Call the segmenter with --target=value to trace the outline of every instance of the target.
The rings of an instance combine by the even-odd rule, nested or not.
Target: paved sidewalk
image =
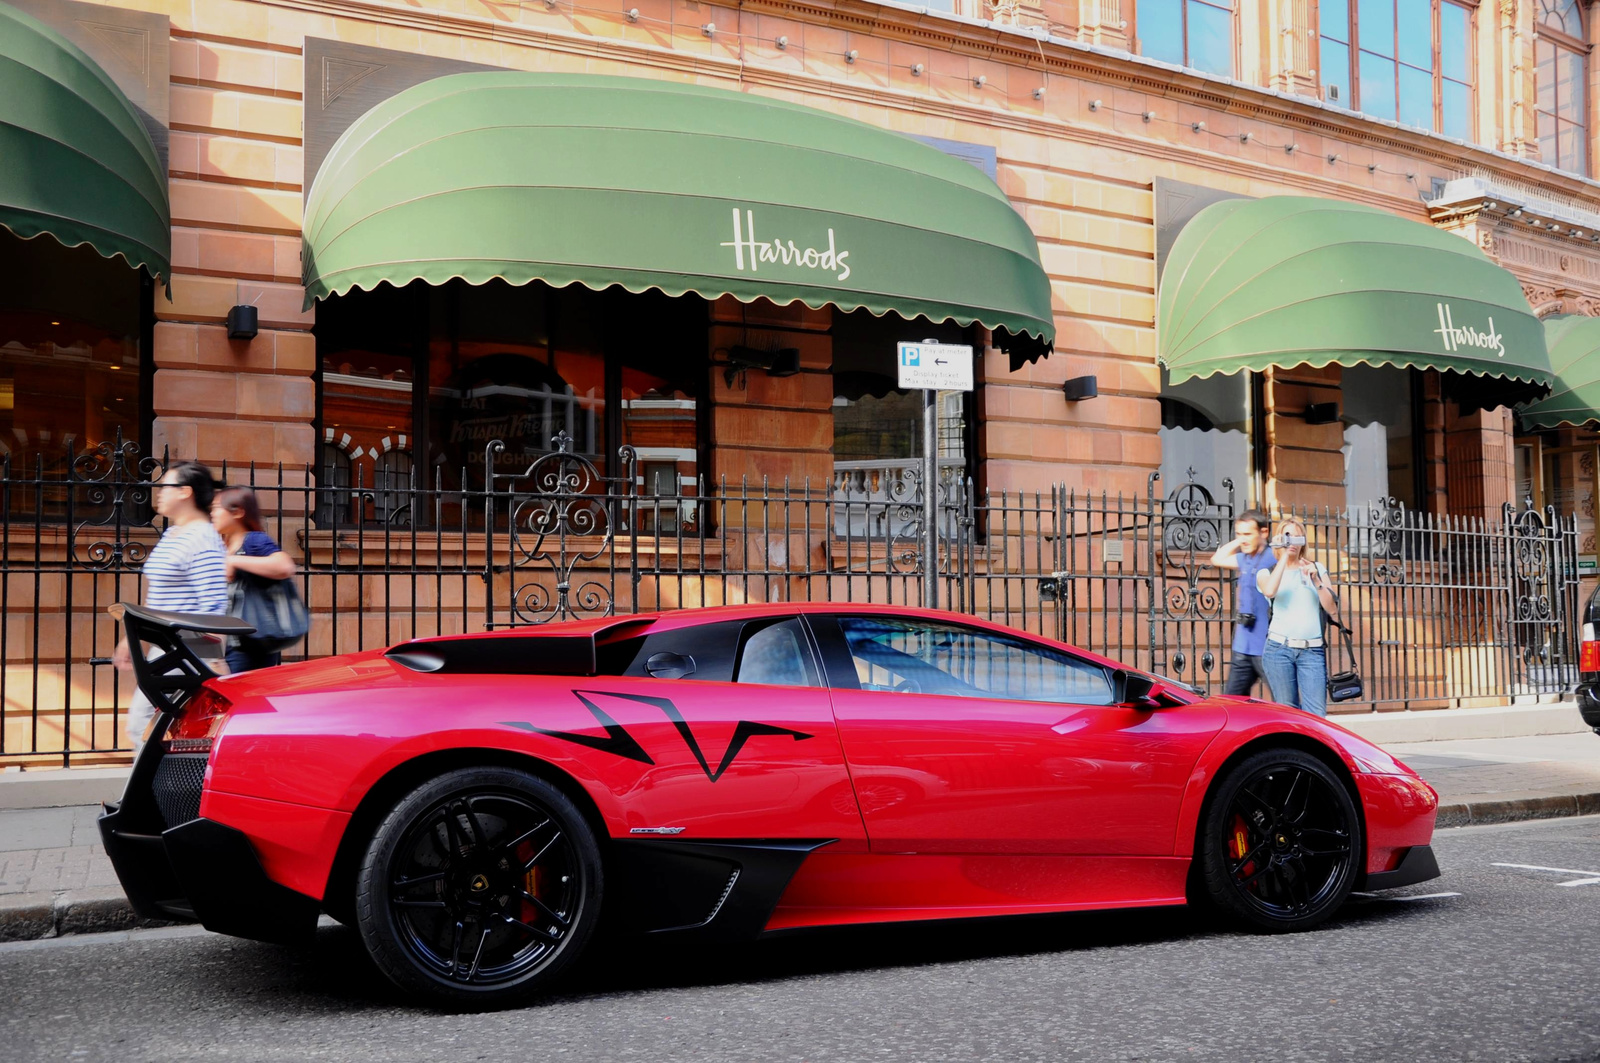
[[[1385,747],[1418,770],[1441,794],[1440,827],[1600,813],[1600,736],[1586,730],[1575,733],[1393,744]],[[96,804],[67,807],[0,809],[0,941],[127,928],[138,924],[122,893],[98,837]]]

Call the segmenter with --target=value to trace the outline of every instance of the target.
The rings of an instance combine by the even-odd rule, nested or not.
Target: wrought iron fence
[[[922,593],[922,485],[918,469],[892,469],[892,484],[850,468],[815,482],[699,482],[656,494],[638,479],[634,453],[623,448],[616,478],[605,478],[560,435],[552,453],[509,468],[496,444],[487,447],[482,475],[447,480],[442,470],[381,483],[317,483],[310,468],[276,466],[221,469],[223,479],[256,487],[273,536],[298,560],[300,588],[314,615],[311,635],[290,659],[377,648],[414,636],[540,624],[562,619],[760,601],[918,604]],[[940,470],[937,581],[943,606],[1066,641],[1210,690],[1220,689],[1232,635],[1235,587],[1208,559],[1231,531],[1236,501],[1226,481],[1217,492],[1191,480],[1164,493],[1155,474],[1142,498],[1053,491],[977,495],[971,484]],[[1350,512],[1296,512],[1308,528],[1310,553],[1330,570],[1352,628],[1368,699],[1345,709],[1439,705],[1566,691],[1575,682],[1576,534],[1571,519],[1527,508],[1490,520],[1413,513],[1390,501]],[[0,461],[0,763],[89,763],[122,755],[129,745],[119,710],[131,693],[128,678],[110,668],[118,632],[105,607],[143,597],[142,565],[160,532],[150,508],[149,479],[166,464],[117,439],[60,463]]]

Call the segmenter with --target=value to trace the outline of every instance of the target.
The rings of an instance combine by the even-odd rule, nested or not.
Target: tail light
[[[232,708],[231,701],[211,687],[205,685],[183,707],[183,711],[168,731],[164,748],[171,753],[210,753],[215,736]]]
[[[1582,632],[1580,646],[1580,671],[1585,673],[1600,672],[1600,640],[1596,639],[1595,625],[1591,623],[1585,623],[1582,627]]]

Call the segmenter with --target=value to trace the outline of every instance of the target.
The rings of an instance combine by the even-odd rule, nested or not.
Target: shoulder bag
[[[280,652],[303,640],[309,629],[309,615],[295,587],[293,577],[279,580],[265,578],[241,571],[236,573],[230,592],[229,614],[255,627],[255,634],[240,637],[240,642],[261,652],[272,653]]]
[[[1339,641],[1343,647],[1349,666],[1347,671],[1329,674],[1327,684],[1327,699],[1332,702],[1341,702],[1359,699],[1364,693],[1363,681],[1357,670],[1357,664],[1351,644],[1351,637],[1348,628],[1337,619],[1329,615],[1328,622],[1339,631]]]

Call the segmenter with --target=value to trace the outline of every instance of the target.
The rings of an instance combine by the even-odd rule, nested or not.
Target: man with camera
[[[1250,509],[1235,520],[1235,538],[1219,547],[1212,556],[1211,563],[1220,568],[1235,569],[1238,573],[1236,604],[1237,612],[1234,641],[1224,693],[1231,695],[1249,695],[1257,679],[1265,679],[1262,661],[1267,637],[1270,603],[1258,590],[1256,576],[1259,570],[1272,570],[1278,557],[1269,546],[1270,522],[1266,514]]]

